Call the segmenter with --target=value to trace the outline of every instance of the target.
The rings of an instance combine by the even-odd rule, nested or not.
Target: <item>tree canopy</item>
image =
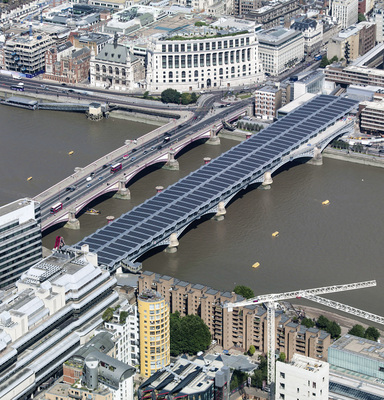
[[[365,334],[365,330],[363,326],[358,324],[356,324],[347,332],[350,334],[355,336],[364,338]]]
[[[234,292],[237,294],[242,296],[247,299],[254,297],[254,293],[253,290],[246,286],[242,285],[238,285],[234,288]]]
[[[357,324],[356,324],[347,332],[350,334],[359,337],[365,338],[371,340],[376,341],[380,338],[380,333],[376,328],[371,326],[366,329],[361,325]]]
[[[341,329],[339,325],[339,324],[334,321],[331,321],[327,318],[322,315],[320,315],[315,324],[317,328],[324,330],[330,334],[333,339],[339,337],[341,333]]]
[[[359,13],[358,14],[358,22],[366,21],[366,19],[364,15],[365,14]]]
[[[173,357],[183,353],[196,354],[197,352],[206,350],[209,346],[211,342],[211,335],[208,327],[200,317],[196,315],[188,315],[184,317],[180,317],[180,314],[177,312],[170,315],[170,352]]]
[[[308,328],[314,327],[315,325],[314,321],[312,319],[304,317],[301,322],[301,325],[303,325],[307,327]]]
[[[103,321],[108,322],[112,320],[113,319],[113,315],[114,311],[111,307],[108,307],[104,312],[102,315],[102,317]]]
[[[164,103],[174,103],[179,104],[180,102],[181,97],[181,93],[174,89],[169,88],[169,89],[164,90],[161,94],[161,101]]]
[[[262,356],[259,356],[259,360],[260,362],[258,368],[254,372],[251,378],[251,385],[258,388],[262,388],[263,386],[263,381],[267,381],[267,358]]]

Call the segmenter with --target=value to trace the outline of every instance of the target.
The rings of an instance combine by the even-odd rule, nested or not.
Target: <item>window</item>
[[[168,56],[168,68],[173,68],[173,56]]]
[[[180,46],[181,48],[181,52],[185,52],[185,44],[181,44]]]
[[[166,45],[162,45],[162,52],[166,52]]]
[[[285,379],[285,373],[281,372],[280,373],[280,377],[284,379]]]
[[[168,52],[172,52],[172,46],[170,43],[168,46]]]
[[[200,57],[200,67],[204,67],[204,54],[201,54]]]
[[[175,52],[179,52],[179,45],[175,45]]]
[[[175,57],[175,68],[179,68],[179,57],[177,54]]]
[[[210,44],[211,43],[207,42],[205,48],[206,46],[206,50],[209,51],[210,49]]]

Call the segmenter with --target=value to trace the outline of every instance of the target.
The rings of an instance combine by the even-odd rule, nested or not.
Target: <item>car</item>
[[[65,201],[69,201],[70,199],[70,197],[66,197],[65,200]]]
[[[160,144],[157,148],[158,150],[162,149],[162,146]]]
[[[65,83],[61,83],[61,86],[67,86],[67,84]]]
[[[94,177],[95,173],[93,172],[89,175],[92,177]]]
[[[124,156],[123,154],[123,159],[128,159],[129,158],[129,154],[125,154]]]
[[[98,179],[100,181],[104,178],[100,176]]]
[[[144,155],[148,153],[148,151],[144,151],[143,155],[144,153]]]
[[[131,159],[132,163],[136,158],[137,157],[132,157]]]
[[[108,168],[110,166],[108,164],[104,164],[102,167],[102,169]]]
[[[89,184],[87,184],[86,188],[87,186],[87,188],[91,187],[91,186],[90,182]]]
[[[72,192],[76,190],[77,189],[73,186],[70,186],[66,188],[65,191],[67,191]]]
[[[88,182],[92,180],[92,177],[90,176],[86,178],[87,183]]]
[[[132,153],[137,151],[137,149],[135,147],[133,150],[132,148]]]
[[[151,147],[151,151],[155,150],[156,148],[157,147],[153,146]]]

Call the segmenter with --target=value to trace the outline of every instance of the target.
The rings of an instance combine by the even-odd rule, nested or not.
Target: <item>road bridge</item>
[[[266,186],[272,184],[272,173],[288,162],[298,158],[313,158],[318,161],[325,146],[337,136],[353,130],[354,118],[348,114],[356,108],[358,103],[353,100],[332,96],[320,95],[263,130],[169,187],[108,225],[82,240],[76,246],[88,245],[91,251],[98,254],[99,263],[113,271],[122,266],[130,266],[148,251],[159,246],[174,248],[178,245],[177,239],[191,223],[207,214],[213,214],[220,218],[225,212],[225,206],[240,191],[253,184],[260,183]]]
[[[194,118],[192,113],[186,114],[178,121],[172,120],[167,124],[133,141],[127,141],[125,145],[83,168],[78,168],[75,173],[35,197],[34,200],[40,202],[42,219],[42,231],[56,224],[68,221],[76,222],[75,216],[92,201],[101,196],[111,192],[118,192],[122,198],[128,198],[128,192],[125,186],[135,175],[154,164],[159,163],[165,163],[184,148],[193,142],[200,139],[208,139],[216,134],[221,128],[223,119],[230,121],[246,114],[250,104],[250,100],[235,102],[231,107],[221,110],[217,115],[209,114],[204,118],[200,120]],[[60,202],[64,208],[56,213],[50,214],[51,206]],[[117,163],[122,163],[122,169],[112,174],[110,166]],[[202,117],[206,111],[202,112],[197,118]]]

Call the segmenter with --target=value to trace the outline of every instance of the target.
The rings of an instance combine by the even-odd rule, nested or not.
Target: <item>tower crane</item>
[[[372,287],[376,286],[376,280],[330,286],[273,294],[262,295],[242,301],[234,303],[225,302],[223,307],[228,309],[228,312],[232,312],[234,307],[242,307],[257,304],[265,304],[267,308],[267,327],[268,337],[267,339],[268,353],[267,361],[268,369],[267,381],[271,391],[271,396],[273,399],[275,376],[275,316],[276,302],[297,298],[304,298],[333,308],[379,323],[384,324],[384,317],[379,316],[330,300],[318,296],[318,295]]]

